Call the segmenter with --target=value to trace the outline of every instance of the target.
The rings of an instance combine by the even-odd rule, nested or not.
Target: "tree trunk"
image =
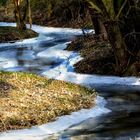
[[[85,4],[89,12],[91,18],[92,24],[94,28],[95,32],[95,34],[99,36],[100,35],[103,39],[107,39],[107,33],[104,25],[101,18],[101,15],[98,13],[99,12],[94,9],[90,8],[90,6],[88,2],[85,2]]]
[[[115,58],[116,62],[116,70],[115,68],[116,74],[120,75],[124,73],[127,68],[128,62],[128,56],[127,47],[124,40],[119,27],[117,23],[112,23],[114,22],[106,24],[105,25],[108,36],[108,38],[114,51]]]
[[[105,39],[107,39],[107,33],[104,25],[102,21],[101,22],[101,18],[100,15],[96,13],[94,14],[93,15],[93,11],[91,15],[90,13],[91,17],[92,23],[94,27],[95,33],[96,35],[100,35]]]
[[[15,17],[17,25],[17,28],[20,30],[26,30],[26,24],[27,16],[29,19],[30,27],[31,29],[32,23],[31,13],[30,0],[26,0],[25,10],[24,10],[22,15],[21,13],[20,0],[12,0],[14,1],[15,11]]]
[[[28,17],[29,20],[30,28],[32,27],[32,22],[31,13],[30,0],[26,0],[26,3],[24,13],[22,20],[23,20],[25,24]]]
[[[17,27],[19,30],[25,30],[26,29],[26,25],[20,16],[20,15],[19,11],[15,10],[15,16]]]
[[[22,18],[21,12],[20,9],[20,1],[18,0],[14,0],[15,9],[14,14],[15,12],[15,16],[17,27],[19,30],[25,30],[26,29],[26,25],[23,19]]]
[[[29,20],[30,28],[32,28],[32,22],[31,9],[31,4],[30,0],[28,0],[28,4],[29,14]]]

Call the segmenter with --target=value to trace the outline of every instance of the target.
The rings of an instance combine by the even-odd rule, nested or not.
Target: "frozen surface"
[[[64,49],[68,46],[65,44],[60,44],[53,47],[54,48],[49,48],[43,51],[38,53],[37,56],[37,58],[41,58],[45,59],[46,63],[47,63],[59,62],[57,63],[62,62],[68,59],[69,59],[70,55],[71,57],[72,52],[65,51],[62,49]]]
[[[7,139],[14,140],[27,140],[27,138],[30,139],[38,140],[39,139],[43,139],[43,137],[48,137],[50,135],[66,129],[71,126],[75,124],[77,124],[84,120],[88,119],[89,118],[98,116],[102,114],[110,112],[110,110],[109,110],[104,107],[106,103],[106,102],[103,98],[98,96],[96,100],[96,106],[92,108],[87,110],[88,109],[83,109],[77,112],[74,112],[70,115],[63,116],[58,118],[55,122],[49,123],[36,127],[32,127],[31,129],[27,129],[21,130],[13,131],[6,133],[2,133],[0,137],[1,140],[9,140]]]
[[[140,90],[140,78],[132,77],[123,77],[103,76],[93,75],[79,74],[72,72],[67,72],[59,74],[58,74],[54,71],[53,75],[54,76],[50,75],[49,71],[45,72],[42,74],[48,77],[61,80],[70,82],[86,86],[100,88],[105,88],[103,87],[112,88],[122,87],[127,88],[134,88],[138,90]]]
[[[140,79],[135,77],[130,77],[132,78],[127,77],[123,78],[118,77],[114,77],[91,75],[78,74],[74,72],[73,65],[77,62],[82,59],[78,53],[73,52],[69,52],[64,50],[71,39],[78,35],[82,35],[82,31],[80,29],[58,28],[48,27],[44,27],[33,25],[33,30],[39,33],[39,37],[11,43],[4,43],[0,44],[0,70],[11,71],[27,71],[34,72],[47,77],[55,79],[62,80],[94,88],[102,89],[106,86],[108,90],[109,89],[114,87],[119,88],[120,86],[124,87],[135,88],[140,90]],[[12,131],[5,133],[1,133],[0,140],[42,140],[52,134],[66,129],[71,126],[89,118],[98,116],[107,113],[111,111],[105,107],[106,102],[103,98],[98,96],[96,100],[96,106],[90,109],[86,110],[82,110],[75,112],[70,115],[63,116],[58,118],[55,122],[48,123],[37,127],[33,127],[30,129]],[[15,26],[15,23],[0,23],[0,26]]]

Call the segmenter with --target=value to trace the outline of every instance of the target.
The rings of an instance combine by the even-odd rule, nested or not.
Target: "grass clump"
[[[18,30],[16,27],[10,27],[6,26],[4,27],[0,27],[0,43],[13,41],[25,39],[30,38],[37,37],[38,35],[38,34],[30,29],[27,29],[23,31]]]
[[[36,74],[23,73],[15,72],[17,73],[7,72],[0,72],[0,131],[4,131],[14,129],[28,128],[34,125],[38,125],[49,122],[54,120],[59,116],[67,114],[69,114],[74,111],[84,108],[88,108],[94,105],[94,101],[96,96],[96,92],[80,86],[74,84],[63,82],[64,81],[51,80],[35,75]]]

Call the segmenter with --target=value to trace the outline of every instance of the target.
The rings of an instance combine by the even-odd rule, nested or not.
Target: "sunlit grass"
[[[12,129],[28,128],[34,125],[38,125],[52,121],[56,119],[56,117],[67,114],[69,114],[74,111],[84,108],[88,108],[94,105],[95,102],[94,102],[96,95],[95,91],[73,84],[64,82],[63,81],[49,80],[45,78],[38,76],[34,74],[24,73],[16,73],[4,72],[0,72],[0,131],[4,131]]]

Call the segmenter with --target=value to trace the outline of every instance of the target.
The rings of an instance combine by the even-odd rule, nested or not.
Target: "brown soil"
[[[114,66],[115,60],[114,58],[112,49],[108,41],[106,40],[103,41],[100,37],[96,37],[95,35],[88,35],[84,37],[81,37],[72,42],[68,47],[67,50],[74,51],[79,51],[81,55],[84,59],[79,62],[78,63],[74,65],[76,72],[80,73],[91,74],[109,75],[114,75]]]
[[[24,31],[19,31],[17,28],[13,27],[0,27],[0,43],[7,42],[13,41],[11,42],[18,40],[26,39],[36,37],[39,35],[37,33],[29,29],[28,29]]]
[[[78,38],[71,43],[67,48],[67,50],[72,51],[78,51],[84,59],[80,61],[76,64],[74,65],[75,69],[76,72],[80,73],[91,74],[110,75],[116,75],[115,70],[115,60],[112,48],[111,47],[108,40],[104,40],[100,37],[98,35],[98,37],[93,34],[89,34],[85,36]],[[140,76],[140,51],[136,57],[136,62],[131,66],[128,69],[125,73],[124,76]]]

